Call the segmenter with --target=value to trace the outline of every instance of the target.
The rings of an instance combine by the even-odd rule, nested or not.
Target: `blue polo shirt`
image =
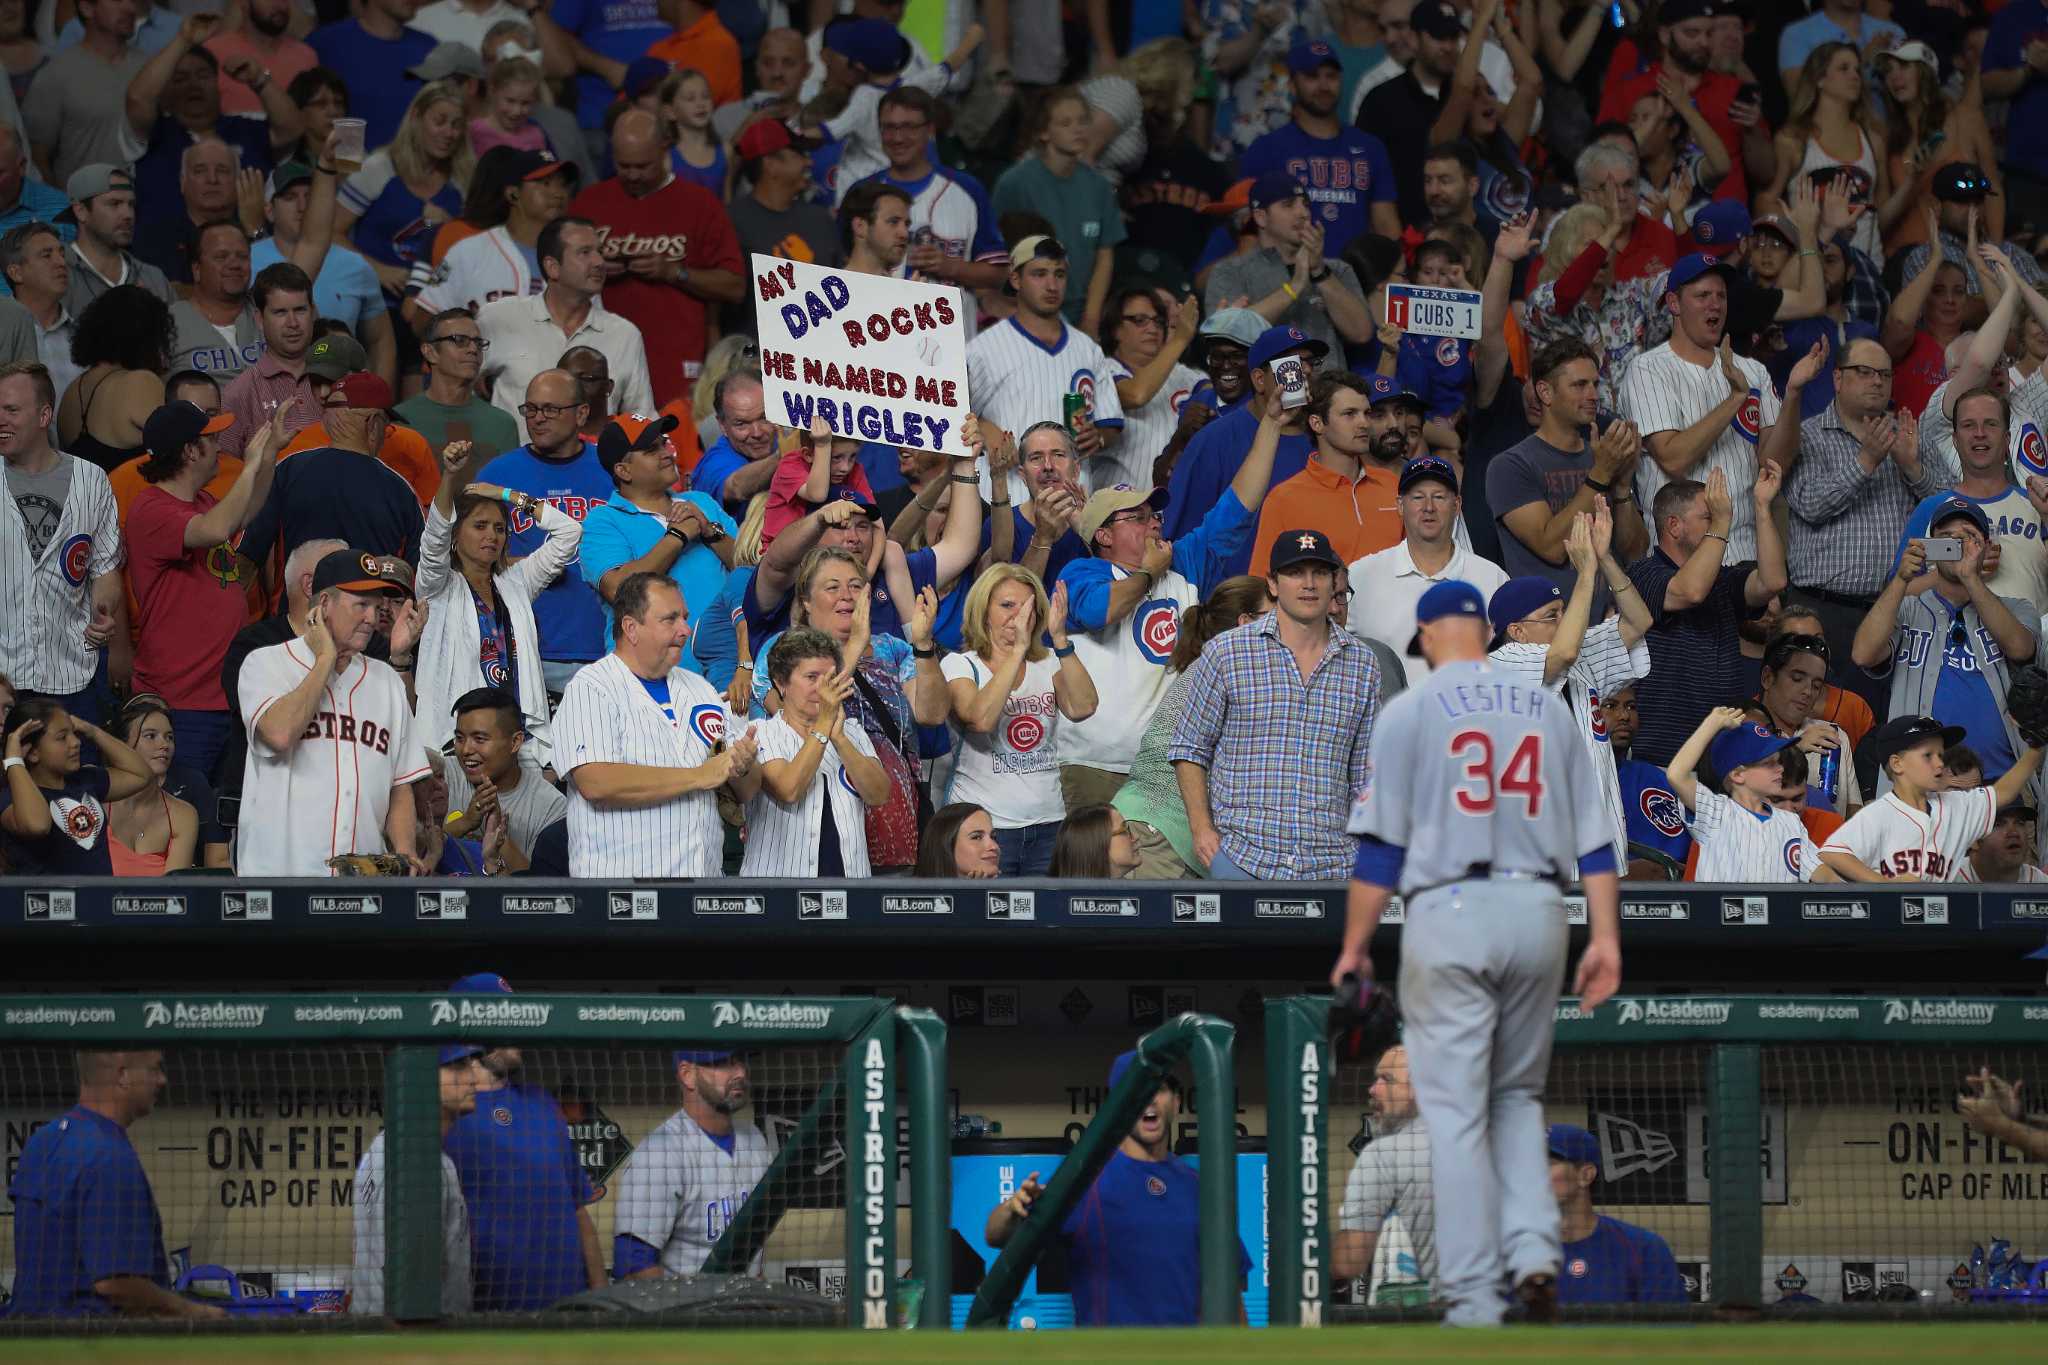
[[[1136,1159],[1119,1150],[1113,1153],[1090,1189],[1068,1214],[1059,1231],[1068,1252],[1075,1323],[1087,1327],[1195,1325],[1202,1303],[1197,1168],[1176,1156],[1160,1162]],[[1251,1265],[1240,1242],[1240,1275]]]
[[[593,509],[609,501],[617,491],[612,479],[597,460],[594,443],[585,441],[578,455],[565,460],[546,459],[525,444],[492,460],[480,471],[479,480],[544,499],[581,525]],[[594,588],[584,578],[580,557],[572,563],[532,602],[542,657],[551,661],[592,662],[609,652],[608,615]],[[536,552],[546,537],[530,515],[513,509],[507,555],[520,558]]]
[[[667,518],[637,508],[621,494],[615,493],[609,500],[590,509],[584,522],[581,556],[583,581],[594,589],[606,572],[645,555],[666,534]],[[694,542],[683,551],[669,572],[681,592],[692,623],[700,621],[707,615],[729,572],[712,548]],[[737,534],[737,525],[713,497],[694,491],[679,496],[731,536]],[[693,638],[685,644],[680,666],[690,671],[699,671]],[[611,639],[613,612],[600,598],[605,639]]]
[[[1169,500],[1164,513],[1163,537],[1176,542],[1202,524],[1208,513],[1222,501],[1245,458],[1258,429],[1259,419],[1248,402],[1215,418],[1190,441],[1177,461],[1169,482]],[[1313,447],[1312,438],[1306,434],[1280,436],[1268,489],[1304,470]],[[1226,555],[1224,577],[1248,573],[1252,538],[1248,535]]]
[[[738,663],[738,640],[736,627],[744,615],[741,603],[756,571],[755,566],[738,566],[730,572],[722,589],[703,618],[696,622],[692,637],[700,672],[721,692],[729,686]],[[765,660],[756,659],[765,668]]]
[[[706,449],[692,473],[691,488],[718,501],[723,498],[725,482],[748,463],[747,459],[736,450],[726,436],[721,434],[718,440]]]
[[[160,1217],[145,1173],[126,1131],[112,1120],[77,1105],[35,1131],[25,1145],[9,1191],[13,1202],[15,1277],[7,1314],[14,1317],[99,1315],[112,1311],[94,1289],[96,1281],[134,1275],[166,1288],[171,1284]]]
[[[562,1110],[543,1088],[515,1085],[477,1094],[475,1109],[452,1124],[443,1147],[456,1166],[472,1227],[475,1306],[480,1313],[540,1310],[587,1287],[577,1212],[596,1195],[581,1165]]]
[[[339,246],[329,251],[314,282],[314,302],[318,316],[343,320],[360,339],[367,324],[386,310],[380,281],[369,261],[354,251]],[[264,237],[251,245],[251,276],[285,259],[274,237]]]
[[[1563,1266],[1557,1282],[1560,1303],[1684,1303],[1688,1298],[1671,1249],[1662,1237],[1652,1231],[1603,1215],[1586,1239],[1562,1243]]]

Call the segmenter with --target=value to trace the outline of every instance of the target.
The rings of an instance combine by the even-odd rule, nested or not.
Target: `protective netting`
[[[312,1047],[204,1047],[84,1054],[41,1046],[0,1046],[0,1122],[4,1122],[8,1195],[0,1199],[0,1284],[13,1298],[0,1320],[148,1315],[134,1277],[249,1321],[312,1314],[399,1312],[385,1286],[386,1266],[417,1267],[423,1244],[439,1247],[439,1313],[534,1313],[601,1287],[610,1297],[581,1307],[641,1312],[690,1301],[736,1316],[751,1302],[772,1319],[777,1297],[708,1288],[726,1272],[832,1299],[845,1297],[843,1046],[777,1045],[736,1053],[579,1045],[489,1049],[453,1045],[424,1048],[417,1082],[393,1083],[385,1046],[339,1043]],[[413,1129],[440,1134],[439,1169],[385,1152],[384,1128],[408,1102]],[[705,1286],[694,1297],[615,1286],[699,1273]]]
[[[2039,1210],[2048,1198],[2048,1169],[1968,1121],[1955,1100],[1983,1068],[2006,1082],[2020,1081],[2022,1118],[2039,1127],[2048,1117],[2048,1105],[2034,1095],[2040,1052],[2020,1046],[1762,1044],[1761,1202],[1734,1211],[1761,1241],[1761,1266],[1726,1273],[1757,1275],[1749,1302],[1771,1306],[1913,1303],[1929,1309],[2021,1303],[2048,1246]],[[1551,1134],[1553,1195],[1567,1211],[1562,1294],[1607,1313],[1660,1315],[1714,1299],[1709,1180],[1711,1044],[1557,1048],[1545,1093],[1546,1119],[1579,1131]],[[1424,1122],[1410,1117],[1402,1055],[1373,1064],[1337,1065],[1331,1081],[1325,1186],[1332,1229],[1332,1304],[1426,1312],[1434,1266],[1434,1203]],[[1670,1258],[1642,1238],[1617,1244],[1602,1218],[1653,1232]],[[1554,1159],[1558,1147],[1595,1165]]]

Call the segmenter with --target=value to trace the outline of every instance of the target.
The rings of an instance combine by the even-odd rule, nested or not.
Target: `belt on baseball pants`
[[[1404,894],[1404,899],[1410,902],[1427,893],[1464,882],[1479,880],[1500,880],[1546,882],[1562,890],[1563,882],[1554,870],[1531,870],[1496,868],[1489,862],[1476,862],[1467,866],[1462,875],[1415,889]]]

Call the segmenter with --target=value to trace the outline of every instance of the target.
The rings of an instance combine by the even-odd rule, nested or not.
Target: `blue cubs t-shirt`
[[[160,1218],[149,1184],[127,1132],[109,1118],[77,1105],[58,1118],[36,1129],[24,1146],[9,1190],[13,1205],[15,1273],[6,1315],[18,1317],[102,1315],[112,1310],[93,1287],[99,1281],[116,1277],[142,1277],[168,1290],[171,1283]]]
[[[1445,418],[1453,415],[1465,405],[1471,390],[1473,371],[1471,360],[1473,343],[1461,339],[1404,334],[1397,352],[1397,386],[1413,393],[1420,399],[1429,418]]]
[[[472,1225],[475,1310],[482,1312],[537,1310],[588,1288],[577,1213],[596,1196],[579,1158],[563,1112],[545,1089],[516,1085],[477,1094],[475,1110],[454,1122],[444,1142],[444,1151],[455,1164]]]
[[[1662,1237],[1649,1230],[1603,1215],[1587,1238],[1562,1243],[1562,1270],[1557,1283],[1560,1303],[1684,1303],[1688,1298],[1672,1252]]]
[[[1371,205],[1376,202],[1393,202],[1396,197],[1394,171],[1385,145],[1377,136],[1346,126],[1333,138],[1311,136],[1293,119],[1257,139],[1240,157],[1240,175],[1255,180],[1272,170],[1284,170],[1304,184],[1313,217],[1325,229],[1325,256],[1336,257],[1353,238],[1371,230]]]
[[[1615,764],[1629,841],[1658,850],[1683,867],[1693,845],[1683,806],[1669,785],[1662,768],[1642,760],[1619,758]]]
[[[1068,1253],[1075,1323],[1084,1327],[1193,1325],[1198,1321],[1201,1299],[1199,1239],[1198,1176],[1195,1166],[1175,1156],[1160,1162],[1136,1159],[1120,1150],[1112,1154],[1094,1184],[1063,1220],[1060,1232]],[[1240,1243],[1240,1275],[1251,1264]]]
[[[581,525],[593,508],[610,500],[616,489],[610,476],[597,461],[594,443],[585,442],[577,456],[564,460],[546,459],[524,445],[493,459],[482,470],[479,479],[545,500]],[[584,581],[580,557],[572,560],[532,603],[542,659],[589,663],[609,652],[605,631],[605,613],[593,587]],[[546,537],[531,515],[512,507],[507,558],[521,558],[535,553]]]

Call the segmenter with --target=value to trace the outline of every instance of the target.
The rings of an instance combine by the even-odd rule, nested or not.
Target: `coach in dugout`
[[[1096,1181],[1068,1212],[1058,1231],[1068,1253],[1075,1321],[1078,1326],[1110,1327],[1196,1325],[1201,1302],[1198,1179],[1195,1167],[1171,1152],[1182,1092],[1177,1076],[1163,1075],[1153,1099],[1096,1177]],[[1034,1170],[988,1218],[984,1240],[997,1249],[1006,1245],[1044,1190]],[[1112,1092],[1138,1059],[1135,1051],[1118,1055],[1109,1072],[1108,1090]],[[1240,1284],[1251,1263],[1240,1242]],[[1245,1321],[1240,1297],[1237,1321]]]
[[[699,1049],[674,1052],[674,1075],[683,1097],[679,1110],[645,1137],[617,1178],[613,1276],[618,1279],[695,1275],[708,1255],[767,1172],[774,1155],[759,1125],[734,1118],[750,1102],[750,1073],[744,1057],[732,1051]]]
[[[1559,1303],[1684,1303],[1688,1298],[1672,1252],[1663,1238],[1650,1230],[1595,1212],[1590,1189],[1600,1175],[1601,1155],[1598,1140],[1584,1127],[1555,1123],[1548,1128],[1550,1185],[1559,1207],[1563,1265],[1556,1285]]]
[[[1370,1092],[1375,1133],[1349,1175],[1336,1219],[1331,1266],[1334,1277],[1342,1281],[1366,1277],[1371,1282],[1381,1239],[1387,1237],[1395,1253],[1384,1287],[1432,1283],[1436,1276],[1435,1205],[1428,1127],[1417,1105],[1405,1047],[1397,1043],[1386,1049],[1376,1064]]]
[[[454,1162],[469,1213],[473,1239],[474,1309],[479,1312],[537,1311],[583,1290],[601,1288],[607,1283],[600,1241],[587,1206],[597,1197],[581,1164],[561,1109],[545,1089],[514,1080],[524,1058],[518,1047],[497,1046],[484,1053],[474,1109],[457,1117],[446,1133],[442,1150]],[[512,995],[510,984],[497,973],[482,972],[463,977],[448,988],[451,994]]]
[[[25,1144],[10,1189],[14,1221],[12,1297],[0,1315],[14,1318],[118,1315],[151,1318],[221,1319],[222,1309],[196,1303],[172,1293],[161,1219],[149,1183],[127,1129],[152,1112],[167,1081],[161,1051],[88,1051],[78,1053],[79,1101],[62,1116],[37,1128]]]

